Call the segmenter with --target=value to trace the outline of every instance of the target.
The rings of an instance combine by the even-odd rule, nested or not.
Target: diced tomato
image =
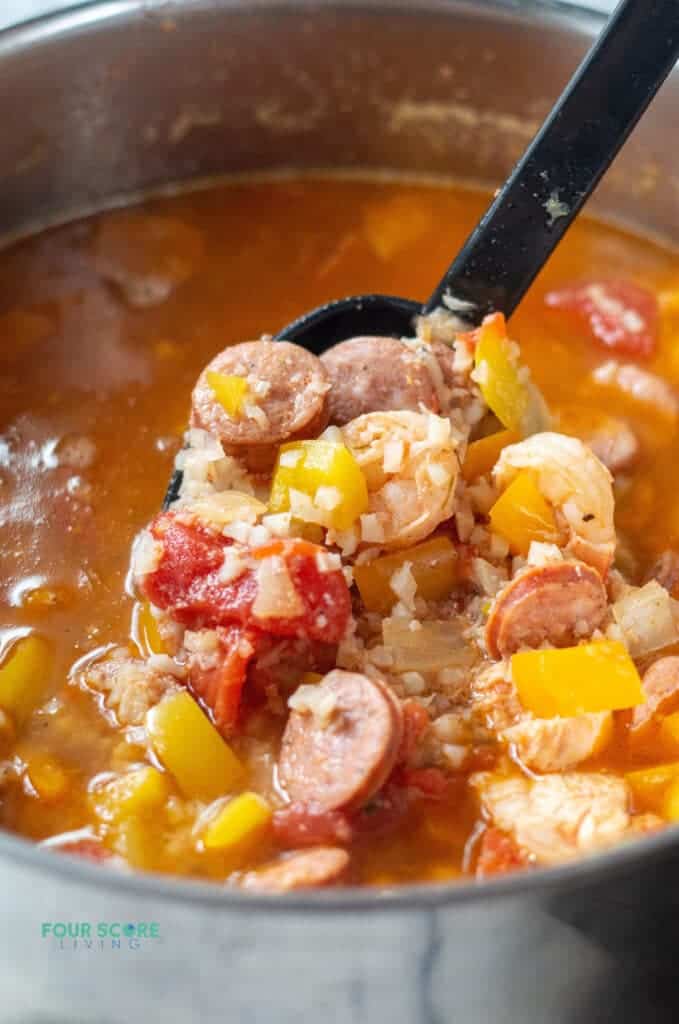
[[[429,715],[425,708],[418,702],[414,700],[408,700],[402,703],[403,733],[397,761],[403,763],[407,763],[416,751],[419,744],[430,723]]]
[[[53,845],[49,848],[60,853],[70,854],[92,862],[101,863],[108,860],[114,855],[97,840],[93,838],[84,838],[79,840],[75,840]]]
[[[654,354],[657,345],[659,332],[659,305],[656,296],[646,289],[628,280],[605,280],[576,283],[548,293],[545,300],[549,307],[576,314],[587,324],[592,338],[608,348],[642,358],[647,358]]]
[[[426,797],[432,799],[442,799],[448,790],[450,779],[442,770],[434,767],[426,767],[417,769],[405,768],[401,774],[400,780],[406,787],[418,790]]]
[[[191,629],[210,628],[235,623],[257,627],[270,635],[300,637],[337,644],[345,632],[351,613],[351,602],[348,586],[341,570],[320,571],[317,555],[325,553],[325,548],[302,540],[285,539],[252,550],[197,525],[180,520],[170,512],[157,517],[151,527],[152,536],[164,547],[158,568],[144,577],[140,585],[142,592],[153,604],[169,612],[177,621]],[[243,558],[258,561],[271,557],[283,558],[294,587],[304,608],[302,615],[291,618],[259,617],[253,611],[258,592],[257,573],[251,565],[229,582],[219,577],[227,548],[236,548]]]
[[[145,594],[157,607],[171,608],[182,602],[196,580],[205,577],[223,564],[225,539],[197,524],[188,525],[169,513],[163,513],[155,518],[149,526],[149,530],[154,539],[163,545],[163,554],[158,568],[144,579],[143,588]]]
[[[352,829],[347,815],[337,810],[330,811],[312,804],[297,802],[274,812],[273,817],[273,830],[275,838],[283,846],[292,848],[317,845],[334,844],[347,845],[352,839]]]
[[[243,689],[246,679],[248,665],[256,650],[257,642],[256,631],[237,625],[219,628],[219,651],[213,665],[202,655],[191,655],[189,662],[189,688],[209,712],[214,723],[220,731],[227,734],[234,729],[238,719]]]
[[[495,827],[487,827],[482,838],[476,868],[476,877],[480,879],[491,877],[528,867],[529,862],[526,856],[513,839],[505,833]]]
[[[259,560],[270,557],[283,558],[296,591],[305,607],[304,614],[292,619],[252,619],[256,624],[265,631],[284,636],[300,635],[328,643],[337,643],[342,639],[351,615],[351,599],[346,581],[341,569],[321,572],[316,557],[325,553],[325,549],[318,545],[300,539],[285,539],[252,550],[253,557]]]

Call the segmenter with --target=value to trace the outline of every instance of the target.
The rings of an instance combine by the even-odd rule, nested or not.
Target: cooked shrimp
[[[444,520],[452,516],[455,500],[455,487],[459,470],[458,443],[449,420],[436,415],[409,411],[370,412],[353,420],[342,428],[344,439],[365,475],[369,493],[369,512],[362,519],[362,539],[366,542],[379,544],[387,549],[409,546],[425,538]]]
[[[476,773],[470,780],[479,795],[484,810],[495,826],[508,833],[539,863],[547,865],[570,860],[581,854],[603,849],[636,832],[628,810],[629,796],[626,784],[622,779],[599,773],[569,772],[558,775],[546,775],[532,780],[519,774],[508,776],[489,773]]]
[[[612,712],[605,711],[564,718],[537,719],[527,715],[525,719],[500,733],[501,739],[512,747],[516,756],[526,768],[539,773],[558,772],[571,769],[601,751],[608,743],[612,735],[613,723]]]
[[[568,531],[567,551],[604,574],[611,565],[615,550],[614,503],[611,474],[591,450],[578,439],[551,432],[543,432],[503,449],[493,472],[495,483],[504,489],[522,469],[536,472],[538,486],[545,499],[553,505],[557,516]]]
[[[471,686],[471,704],[474,715],[481,718],[485,726],[497,733],[499,739],[511,748],[518,760],[529,770],[544,773],[568,770],[601,751],[610,740],[612,733],[612,716],[610,712],[588,713],[572,717],[544,719],[536,718],[524,709],[515,686],[511,679],[507,662],[498,662],[477,675]]]

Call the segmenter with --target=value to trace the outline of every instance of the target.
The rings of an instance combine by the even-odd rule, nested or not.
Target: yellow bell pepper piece
[[[532,541],[558,542],[559,534],[552,508],[545,499],[538,488],[535,475],[531,470],[521,470],[513,480],[492,507],[489,514],[491,530],[506,539],[513,554],[527,556]]]
[[[11,648],[4,662],[0,667],[0,708],[10,715],[17,726],[23,725],[43,699],[49,679],[53,661],[51,649],[46,640],[34,633],[17,641]]]
[[[187,797],[211,801],[230,792],[242,779],[244,770],[240,761],[188,692],[182,691],[164,699],[146,714],[146,727],[157,755],[176,780],[179,787]]]
[[[363,473],[348,448],[342,443],[317,440],[288,443],[281,447],[273,478],[269,506],[271,513],[287,512],[292,508],[294,516],[305,522],[315,522],[332,529],[347,530],[368,508],[368,489]],[[299,495],[304,500],[300,504]]]
[[[100,820],[107,823],[118,822],[130,817],[156,812],[166,801],[172,790],[167,776],[154,767],[144,766],[121,775],[92,790],[89,795],[90,806]]]
[[[149,602],[141,602],[135,607],[134,627],[143,651],[147,654],[165,654],[167,651],[161,637],[157,621],[151,610]]]
[[[246,792],[231,800],[208,826],[203,836],[203,842],[206,849],[217,849],[223,851],[246,853],[258,840],[271,822],[272,812],[267,802],[254,792]]]
[[[21,757],[25,762],[28,781],[39,798],[47,802],[55,802],[64,797],[69,787],[69,776],[62,765],[53,756],[36,752]]]
[[[456,549],[448,537],[437,537],[415,546],[354,567],[354,577],[366,610],[387,614],[398,599],[390,585],[391,577],[407,562],[411,563],[411,572],[417,584],[417,595],[428,601],[443,600],[459,580],[459,562]]]
[[[520,362],[517,347],[508,339],[505,318],[500,312],[486,317],[478,330],[475,357],[476,378],[484,399],[491,410],[505,427],[524,436],[547,427],[548,418],[543,399]]]
[[[662,811],[663,816],[667,821],[674,822],[679,822],[679,780],[674,780],[670,784],[663,800]]]
[[[461,469],[461,475],[466,482],[470,482],[491,472],[497,461],[502,450],[508,445],[518,443],[521,439],[521,435],[517,432],[509,430],[503,430],[492,434],[471,443],[468,448]]]
[[[638,672],[624,645],[617,641],[602,641],[561,649],[528,651],[514,654],[511,659],[512,676],[524,708],[540,718],[569,717],[589,712],[609,711],[630,708],[643,703],[646,699]]]
[[[679,712],[675,712],[664,717],[660,726],[660,734],[663,747],[675,748],[679,754]]]
[[[660,308],[663,314],[673,315],[679,313],[679,288],[664,291],[660,293],[658,297]]]
[[[635,800],[642,809],[662,813],[666,795],[670,786],[679,782],[679,762],[670,762],[639,769],[625,774],[625,779]]]
[[[228,415],[233,418],[237,418],[243,413],[243,407],[249,393],[249,387],[246,379],[240,376],[223,374],[207,370],[206,375],[208,384],[214,393],[218,401]]]

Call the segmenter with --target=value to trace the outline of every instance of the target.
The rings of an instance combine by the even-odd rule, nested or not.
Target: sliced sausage
[[[282,857],[277,861],[256,871],[248,872],[241,881],[241,887],[246,889],[267,892],[284,892],[316,888],[331,885],[340,881],[349,864],[349,856],[345,849],[330,847],[319,846],[302,851],[296,851]]]
[[[283,735],[278,768],[278,779],[293,801],[312,802],[326,810],[354,810],[365,804],[385,782],[395,764],[403,734],[402,716],[399,703],[386,686],[357,673],[333,670],[319,684],[306,688],[300,699],[300,690],[292,700],[292,710]]]
[[[330,386],[326,372],[319,359],[312,353],[292,343],[261,340],[241,343],[228,348],[215,357],[202,373],[193,391],[191,424],[216,435],[227,453],[240,459],[253,473],[264,472],[271,468],[275,460],[278,446],[284,442],[316,437],[328,423],[327,394]],[[246,378],[249,388],[242,413],[232,417],[217,399],[207,377],[209,372]]]
[[[569,562],[557,562],[529,568],[517,575],[495,600],[486,625],[486,642],[489,653],[494,657],[507,657],[523,647],[534,648],[546,642],[556,647],[570,646],[584,637],[589,636],[603,623],[607,613],[607,596],[605,587],[598,571],[583,563]]]
[[[661,658],[650,666],[643,676],[642,685],[647,698],[644,703],[634,708],[630,725],[630,737],[635,744],[647,738],[653,731],[657,716],[667,714],[679,709],[679,656],[669,656]]]
[[[333,346],[320,357],[330,379],[329,410],[330,422],[341,426],[365,413],[400,410],[418,411],[421,405],[435,412],[439,412],[439,403],[434,382],[425,361],[400,341],[387,337],[356,337]]]

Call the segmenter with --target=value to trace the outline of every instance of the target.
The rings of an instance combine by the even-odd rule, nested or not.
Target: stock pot
[[[6,242],[41,227],[152,191],[222,176],[291,168],[394,171],[499,183],[517,158],[602,23],[599,15],[562,3],[438,0],[288,3],[283,0],[112,0],[77,8],[0,34],[0,234]],[[116,1024],[136,1018],[181,1024],[190,1021],[350,1022],[512,1023],[674,1020],[672,959],[679,931],[679,834],[672,830],[577,864],[474,886],[437,886],[266,897],[231,893],[209,885],[114,873],[41,850],[17,838],[0,834],[0,1022],[6,1024]],[[679,74],[675,72],[603,184],[593,203],[597,213],[679,242],[679,173],[676,168]]]

